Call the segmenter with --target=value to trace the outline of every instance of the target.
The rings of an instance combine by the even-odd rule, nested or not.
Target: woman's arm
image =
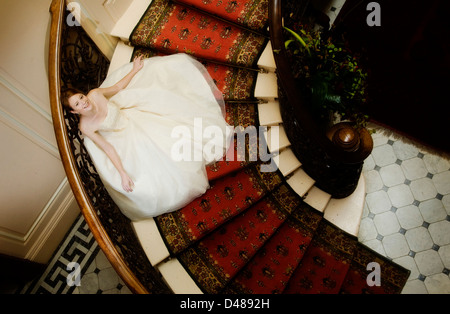
[[[109,98],[113,96],[121,90],[127,87],[130,82],[135,75],[142,69],[144,65],[143,59],[142,55],[134,58],[133,63],[133,67],[131,71],[117,83],[110,87],[102,88],[98,88],[97,91],[102,93],[106,98]]]
[[[107,141],[98,133],[94,131],[84,129],[86,130],[80,130],[103,150],[118,171],[121,177],[121,181],[122,187],[126,192],[133,192],[134,183],[125,170],[123,166],[120,158],[114,147]]]

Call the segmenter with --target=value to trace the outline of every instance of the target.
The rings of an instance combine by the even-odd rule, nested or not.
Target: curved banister
[[[281,88],[284,92],[287,99],[293,108],[296,119],[301,122],[302,128],[311,138],[316,144],[321,146],[331,160],[345,164],[355,164],[363,162],[371,152],[371,148],[370,143],[368,146],[362,145],[358,150],[351,152],[344,150],[332,143],[324,133],[320,132],[304,102],[304,97],[299,89],[295,84],[295,80],[292,73],[291,64],[289,63],[284,43],[283,28],[282,0],[269,0],[269,20],[270,38],[277,68],[277,74],[279,83]],[[363,134],[366,140],[371,142],[370,134]]]
[[[61,158],[68,180],[81,211],[92,233],[98,244],[118,274],[133,293],[149,293],[148,289],[141,283],[127,265],[125,261],[118,251],[102,224],[93,205],[81,181],[80,174],[75,161],[68,138],[68,134],[65,122],[64,114],[60,99],[61,81],[61,38],[63,30],[65,4],[65,0],[53,0],[50,9],[52,19],[49,46],[49,86],[51,110],[55,135]]]

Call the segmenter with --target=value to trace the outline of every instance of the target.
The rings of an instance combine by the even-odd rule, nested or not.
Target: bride
[[[79,127],[84,136],[84,143],[104,185],[114,201],[125,215],[132,220],[138,220],[159,215],[182,208],[209,188],[205,165],[222,158],[228,147],[231,136],[224,118],[224,108],[222,94],[218,91],[206,70],[198,61],[185,54],[177,54],[168,56],[145,59],[139,57],[110,74],[99,88],[89,91],[86,95],[71,88],[62,93],[62,102],[71,112],[80,116]],[[209,127],[213,127],[219,130],[213,137],[201,136],[192,136]],[[197,157],[199,153],[204,158],[186,158],[186,151]],[[215,148],[208,151],[203,148],[206,146]],[[187,150],[180,152],[180,147]],[[185,157],[179,159],[180,153]],[[181,135],[179,130],[184,130]]]

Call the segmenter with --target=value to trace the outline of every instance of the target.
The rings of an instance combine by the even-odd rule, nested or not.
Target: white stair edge
[[[320,189],[316,186],[313,186],[308,192],[303,201],[315,209],[323,213],[331,198],[330,194]]]
[[[268,149],[271,153],[277,153],[284,149],[285,148],[289,147],[291,144],[287,136],[283,125],[278,125],[274,126],[269,126],[264,134]]]
[[[166,282],[170,289],[176,294],[204,294],[194,281],[181,264],[176,258],[174,258],[169,260],[158,265],[157,267],[163,278]]]
[[[152,0],[134,0],[128,8],[114,26],[110,32],[110,35],[117,37],[126,42],[127,42],[136,25],[137,25],[150,4],[151,4]]]
[[[293,152],[290,148],[286,148],[277,155],[274,158],[275,164],[276,162],[278,168],[285,178],[296,170],[301,167],[301,162],[297,159]]]
[[[153,218],[151,218],[132,222],[132,226],[141,245],[144,251],[152,266],[154,266],[160,263],[164,260],[170,257],[170,254],[161,235],[155,222]]]
[[[259,99],[270,100],[278,98],[278,92],[277,77],[275,73],[270,72],[268,73],[258,73],[255,87],[254,96]]]
[[[116,70],[122,66],[130,62],[134,49],[134,48],[126,44],[122,41],[119,41],[116,46],[114,53],[111,60],[107,75],[109,75]]]
[[[308,175],[306,173],[302,168],[298,168],[291,177],[286,180],[286,181],[290,186],[298,195],[302,197],[312,188],[315,183],[315,180],[313,179]]]
[[[331,198],[324,212],[324,218],[337,226],[343,230],[355,236],[358,236],[360,224],[363,212],[366,190],[364,176],[361,174],[357,187],[351,195],[342,199],[337,199]]]
[[[274,59],[272,46],[270,41],[269,40],[259,59],[257,63],[257,66],[262,69],[266,70],[270,72],[275,72],[276,70],[276,66],[275,59]]]
[[[259,121],[260,125],[265,126],[277,125],[281,123],[282,123],[282,119],[281,114],[279,101],[271,100],[269,102],[263,103],[258,104],[258,113]]]

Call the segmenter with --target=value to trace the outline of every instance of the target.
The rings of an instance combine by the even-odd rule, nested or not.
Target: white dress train
[[[103,183],[113,200],[130,220],[138,220],[156,216],[179,209],[206,191],[209,187],[205,165],[223,157],[229,145],[231,134],[229,127],[225,121],[222,96],[215,86],[205,69],[198,61],[184,53],[161,57],[154,57],[144,60],[144,66],[135,76],[126,88],[109,99],[107,116],[100,126],[99,132],[116,149],[126,171],[135,183],[134,192],[128,193],[123,190],[119,173],[105,153],[89,138],[85,138],[84,142]],[[111,73],[100,87],[112,86],[132,70],[132,62]]]

